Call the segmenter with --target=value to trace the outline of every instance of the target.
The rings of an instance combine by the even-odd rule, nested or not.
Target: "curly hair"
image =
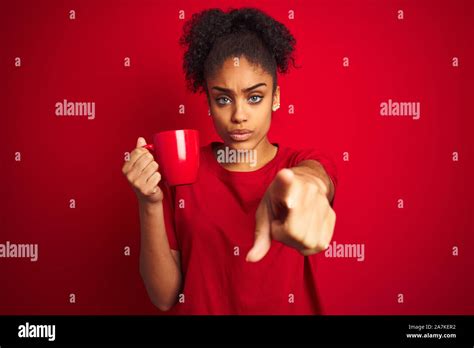
[[[294,55],[296,40],[285,26],[260,10],[255,8],[246,7],[238,9],[230,8],[228,14],[216,8],[206,10],[193,14],[192,18],[183,25],[183,33],[178,43],[186,48],[183,58],[183,65],[187,86],[193,93],[200,92],[208,93],[205,79],[214,75],[227,58],[244,56],[252,64],[259,66],[268,73],[272,75],[274,93],[277,85],[277,70],[281,73],[286,73],[289,68],[289,60],[296,68]]]

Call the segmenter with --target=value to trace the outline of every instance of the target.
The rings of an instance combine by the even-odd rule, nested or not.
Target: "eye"
[[[221,97],[219,98],[218,99],[217,97],[216,102],[221,105],[225,105],[229,103],[223,102],[225,103],[220,102],[220,100],[225,99],[230,100],[229,98],[225,97]]]
[[[255,98],[261,98],[258,100],[253,99],[255,100],[253,100],[252,104],[256,104],[260,102],[263,98],[263,96],[255,95],[253,96],[251,96],[250,99]]]

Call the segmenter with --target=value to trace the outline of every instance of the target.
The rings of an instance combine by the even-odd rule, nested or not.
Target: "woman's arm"
[[[179,252],[171,249],[170,248],[165,228],[162,201],[155,204],[143,203],[139,203],[141,230],[140,269],[140,273],[144,282],[149,296],[152,302],[162,311],[166,311],[172,308],[177,301],[182,284],[182,274],[180,264],[180,257]]]
[[[256,220],[254,245],[248,253],[245,260],[255,262],[261,260],[266,254],[270,248],[272,238],[296,249],[305,257],[325,250],[331,241],[334,231],[336,219],[336,215],[329,202],[334,198],[334,186],[321,164],[313,160],[301,161],[297,166],[280,170],[268,188],[256,211]]]

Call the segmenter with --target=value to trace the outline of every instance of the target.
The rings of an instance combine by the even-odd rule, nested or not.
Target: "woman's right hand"
[[[136,147],[131,153],[130,160],[125,162],[122,168],[122,172],[126,177],[135,192],[140,203],[146,203],[153,204],[160,203],[163,199],[163,193],[158,185],[161,179],[161,175],[158,171],[159,165],[154,159],[153,155],[147,149],[142,147],[147,144],[146,143],[145,139],[139,136]]]

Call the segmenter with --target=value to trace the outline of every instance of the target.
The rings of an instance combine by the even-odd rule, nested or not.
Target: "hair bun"
[[[183,25],[183,34],[179,40],[180,44],[186,48],[183,59],[183,67],[189,87],[194,92],[205,87],[205,72],[211,71],[231,54],[241,53],[270,70],[273,61],[276,69],[281,73],[287,73],[289,66],[289,60],[295,63],[293,55],[295,48],[296,40],[285,26],[257,8],[244,7],[239,9],[230,8],[228,14],[219,9],[208,9],[192,15],[191,19]],[[215,45],[226,40],[228,37],[230,41],[220,46],[219,51],[209,56]],[[247,37],[249,42],[245,43],[238,39]],[[258,46],[263,46],[268,53],[263,52]],[[213,65],[205,69],[205,65]]]

